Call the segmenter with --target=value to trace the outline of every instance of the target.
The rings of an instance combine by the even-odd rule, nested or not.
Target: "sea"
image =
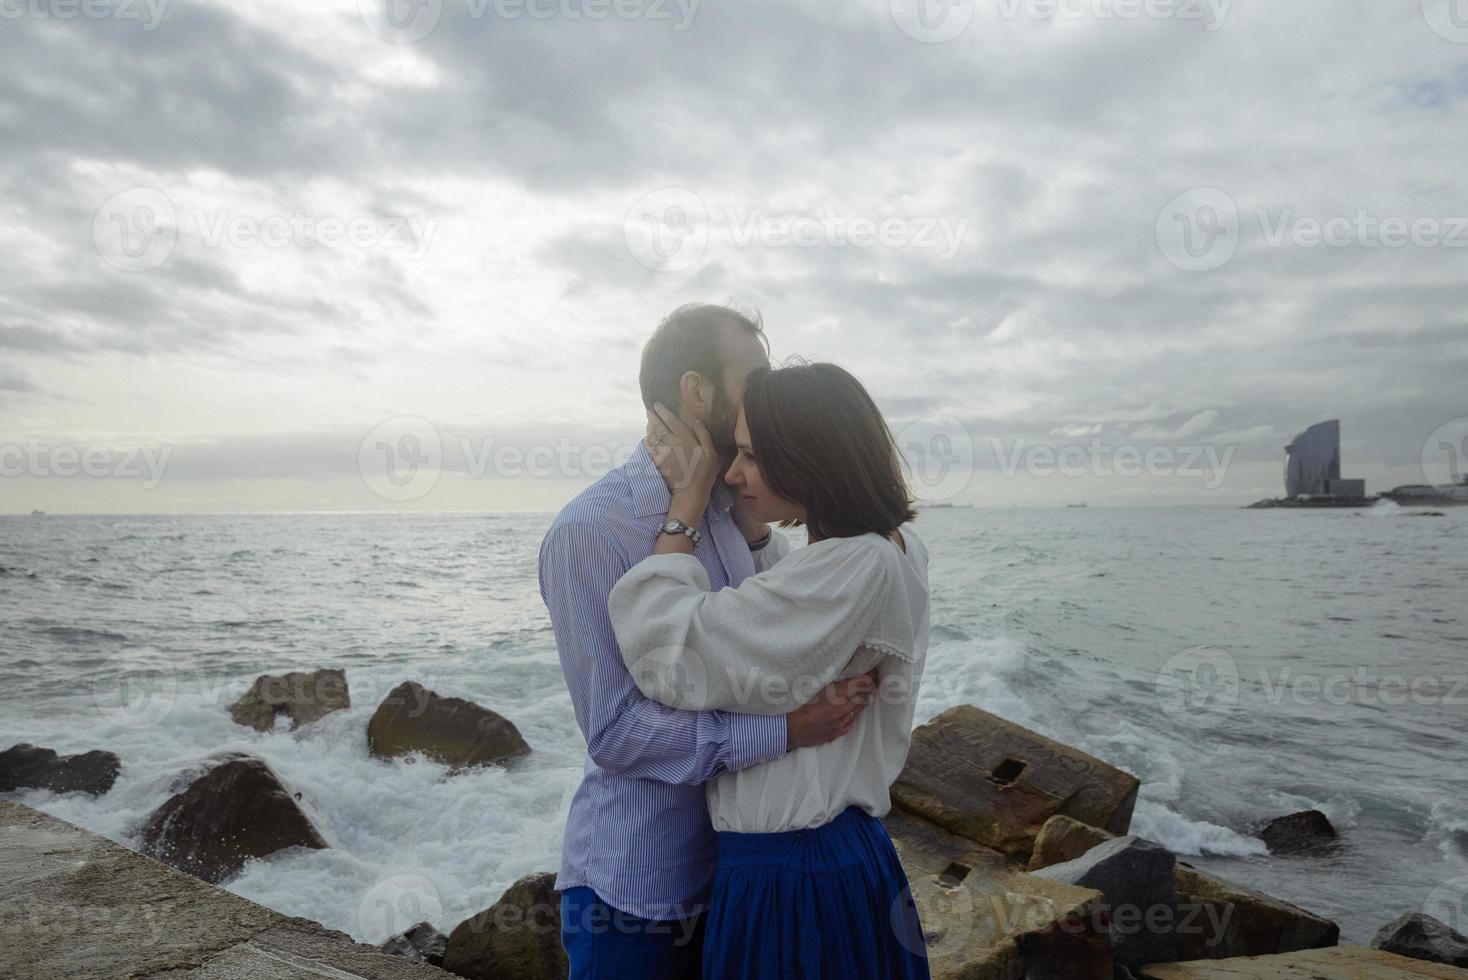
[[[557,869],[565,816],[585,758],[536,580],[537,549],[552,514],[326,514],[0,518],[0,749],[23,741],[68,753],[107,748],[123,760],[117,785],[100,797],[32,790],[4,794],[134,848],[151,813],[222,752],[246,752],[270,763],[332,846],[256,859],[222,887],[289,915],[304,916],[373,944],[425,918],[444,930],[493,903],[520,876]],[[1463,909],[1468,861],[1468,507],[1438,515],[1387,505],[1366,510],[1109,509],[924,509],[916,525],[931,549],[932,639],[916,722],[969,703],[1093,754],[1143,781],[1131,828],[1197,866],[1338,921],[1346,941],[1367,942],[1378,927],[1404,911]],[[405,679],[486,706],[514,721],[533,751],[510,766],[451,773],[433,761],[373,759],[364,732],[377,703]],[[345,668],[353,706],[298,730],[253,731],[231,722],[227,708],[260,673]],[[1305,857],[1270,856],[1256,834],[1266,820],[1310,807],[1325,811],[1341,835],[1334,853]]]

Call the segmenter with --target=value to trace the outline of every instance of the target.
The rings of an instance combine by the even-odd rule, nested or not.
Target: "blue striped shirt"
[[[671,919],[694,914],[706,901],[714,866],[714,839],[702,783],[723,772],[736,771],[786,754],[786,718],[715,711],[681,712],[645,698],[637,689],[618,649],[607,606],[610,591],[621,576],[652,551],[672,498],[644,446],[640,445],[630,459],[584,491],[560,512],[542,542],[539,559],[540,592],[548,608],[576,719],[589,747],[583,779],[570,805],[556,890],[587,885],[611,906],[642,918]],[[737,584],[756,570],[748,545],[730,514],[731,494],[719,481],[699,527],[703,540],[694,553],[707,570],[713,590]]]

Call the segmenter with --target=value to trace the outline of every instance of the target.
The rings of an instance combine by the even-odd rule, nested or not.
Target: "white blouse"
[[[705,785],[715,831],[774,832],[823,826],[852,804],[879,818],[890,810],[889,788],[905,765],[929,635],[927,549],[908,523],[900,529],[907,550],[881,534],[823,540],[792,552],[787,539],[776,530],[769,545],[755,554],[758,574],[713,593],[705,569],[692,555],[654,555],[638,563],[619,580],[608,598],[611,621],[624,659],[639,689],[650,698],[679,709],[784,714],[796,709],[830,682],[878,669],[878,693],[847,735],[823,745],[798,749],[772,761],[716,777]]]

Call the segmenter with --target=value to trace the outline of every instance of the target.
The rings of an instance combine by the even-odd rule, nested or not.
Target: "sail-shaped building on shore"
[[[1331,481],[1340,481],[1340,424],[1337,419],[1313,425],[1296,437],[1286,449],[1285,485],[1287,498],[1295,498],[1302,495],[1323,496],[1330,494]]]

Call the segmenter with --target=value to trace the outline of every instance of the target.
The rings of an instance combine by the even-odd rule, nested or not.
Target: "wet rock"
[[[1086,980],[1111,976],[1113,958],[1103,896],[1098,891],[1049,880],[1017,870],[998,852],[952,833],[895,808],[883,820],[904,868],[918,912],[933,980],[959,980],[1031,977],[1049,980]]]
[[[291,731],[319,719],[328,713],[350,707],[350,698],[344,669],[323,669],[312,672],[292,672],[282,675],[261,675],[230,709],[230,715],[235,722],[262,731],[272,731],[278,715],[289,717]]]
[[[323,849],[329,846],[267,764],[253,757],[234,757],[212,768],[156,810],[142,833],[143,853],[214,884],[238,872],[249,859],[265,856],[293,846]]]
[[[1177,904],[1177,942],[1180,961],[1255,956],[1333,946],[1339,941],[1339,927],[1333,922],[1288,903],[1206,873],[1180,860],[1174,869],[1173,880]],[[1075,859],[1111,836],[1102,831],[1058,815],[1047,822],[1037,839],[1030,866],[1033,870]]]
[[[1406,913],[1381,928],[1370,942],[1371,947],[1414,959],[1434,962],[1468,969],[1468,939],[1437,919],[1422,913]]]
[[[1148,963],[1170,962],[1178,958],[1176,934],[1177,907],[1173,876],[1176,858],[1169,850],[1137,837],[1119,837],[1089,850],[1080,858],[1033,872],[1038,877],[1098,890],[1105,896],[1116,962],[1133,971]]]
[[[543,980],[568,976],[569,964],[561,939],[560,899],[554,888],[555,874],[537,873],[521,879],[512,885],[494,905],[457,925],[448,936],[443,963],[444,969],[471,980]]]
[[[1085,824],[1064,815],[1057,815],[1047,820],[1036,839],[1029,863],[1029,869],[1033,871],[1079,858],[1093,848],[1115,837],[1107,831]]]
[[[504,761],[529,752],[529,747],[513,724],[498,714],[466,700],[442,697],[414,682],[405,682],[389,693],[371,718],[366,733],[371,754],[383,757],[395,757],[417,752],[455,769]]]
[[[1059,813],[1115,834],[1127,832],[1139,787],[1139,780],[1091,756],[969,705],[950,709],[914,731],[906,767],[891,790],[894,804],[946,829],[1027,862],[1038,834],[1047,819]]]
[[[1289,903],[1214,876],[1180,862],[1173,873],[1179,911],[1179,958],[1185,960],[1256,956],[1334,946],[1340,941],[1338,924]]]
[[[0,791],[12,791],[27,788],[43,788],[58,792],[83,792],[95,795],[105,794],[112,786],[120,770],[120,759],[115,753],[99,750],[60,757],[54,750],[25,743],[20,743],[0,753]]]
[[[1272,854],[1298,855],[1327,853],[1338,846],[1337,833],[1326,816],[1318,810],[1309,810],[1274,819],[1265,826],[1259,835],[1265,842]]]
[[[447,937],[436,929],[430,922],[420,922],[380,944],[379,949],[388,954],[401,956],[439,966],[443,965]]]

